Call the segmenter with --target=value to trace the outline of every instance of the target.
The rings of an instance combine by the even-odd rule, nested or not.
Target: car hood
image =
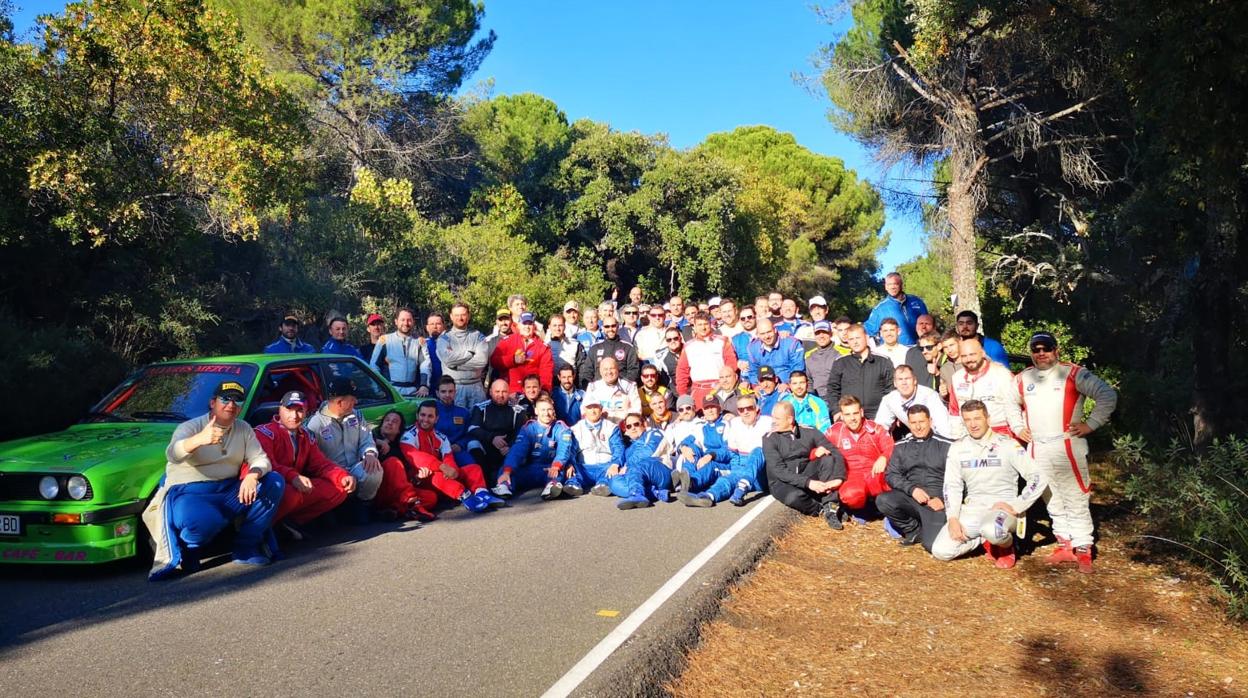
[[[121,460],[164,460],[163,454],[177,425],[169,423],[129,423],[125,424],[86,424],[73,426],[63,431],[11,441],[0,444],[0,470],[7,472],[42,472],[81,473],[98,464]]]

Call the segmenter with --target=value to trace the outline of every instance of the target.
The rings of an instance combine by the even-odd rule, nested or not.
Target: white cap
[[[564,305],[563,309],[565,312],[571,310],[575,310],[578,312],[580,311],[580,307],[578,302],[574,300],[570,300]]]
[[[809,299],[808,307],[817,305],[827,307],[828,304],[824,297],[820,295],[818,295]]]
[[[721,304],[722,300],[719,296],[713,296],[708,302],[708,307],[716,307]]]

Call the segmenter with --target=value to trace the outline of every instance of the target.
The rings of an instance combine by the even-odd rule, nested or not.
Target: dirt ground
[[[1139,543],[1139,523],[1118,506],[1095,506],[1101,540],[1095,574],[1079,575],[1072,567],[1050,569],[1040,561],[1050,546],[1021,558],[1014,570],[996,571],[982,554],[950,563],[934,561],[920,546],[901,548],[885,534],[880,521],[833,532],[820,519],[807,519],[792,528],[752,575],[733,591],[718,617],[703,628],[701,644],[690,653],[686,671],[669,689],[682,697],[761,695],[968,696],[1248,695],[1248,629],[1226,620],[1209,584],[1194,570],[1169,563],[1150,563]]]

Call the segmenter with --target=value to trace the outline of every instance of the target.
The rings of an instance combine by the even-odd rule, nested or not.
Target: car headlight
[[[60,490],[59,484],[56,478],[52,476],[43,476],[39,482],[39,492],[44,498],[50,500],[56,498]]]
[[[84,498],[89,491],[89,485],[85,477],[78,475],[74,475],[67,480],[66,491],[71,498],[75,500],[80,500]]]

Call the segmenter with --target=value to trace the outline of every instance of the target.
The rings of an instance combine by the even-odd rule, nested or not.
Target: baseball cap
[[[383,323],[384,325],[385,320],[383,316],[377,313],[373,313],[367,316],[366,325],[371,325],[377,323]]]
[[[354,384],[349,378],[343,377],[339,377],[329,380],[327,388],[327,396],[331,398],[342,397],[353,395],[355,388]]]
[[[718,307],[722,303],[722,299],[718,296],[713,296],[708,302],[708,308],[714,307]]]
[[[813,326],[813,332],[817,333],[820,332],[825,332],[832,333],[832,327],[830,322],[822,320],[814,323]]]
[[[563,311],[566,312],[571,310],[580,311],[580,307],[578,302],[574,300],[568,300],[563,307]]]
[[[1029,348],[1034,350],[1038,346],[1043,346],[1050,351],[1056,348],[1058,343],[1056,338],[1052,333],[1045,331],[1040,331],[1033,334],[1029,341]]]
[[[301,323],[299,319],[295,316],[290,314],[284,316],[281,324],[291,324],[300,325]]]
[[[302,407],[306,407],[307,402],[303,392],[299,391],[288,391],[282,398],[279,404],[280,406],[289,408],[297,406]]]
[[[829,306],[826,300],[822,295],[818,295],[811,298],[808,303],[808,306],[816,306],[816,305],[824,307]]]
[[[716,394],[712,393],[703,397],[703,408],[710,407],[720,408],[720,400]]]
[[[676,405],[678,409],[682,407],[695,407],[695,402],[692,395],[683,395],[678,398]]]
[[[496,319],[507,318],[511,318],[511,312],[509,308],[505,307],[500,307],[496,312]]]
[[[242,385],[235,381],[225,381],[220,383],[214,391],[213,397],[226,397],[241,400],[245,398],[246,392]]]
[[[521,314],[520,319],[520,323],[525,324],[531,324],[535,322],[534,314],[530,312],[526,312]]]
[[[601,407],[603,403],[601,399],[597,395],[587,392],[583,398],[582,403],[582,408],[593,405]]]
[[[766,380],[778,380],[774,371],[770,366],[763,365],[759,368],[757,372],[759,382]]]

